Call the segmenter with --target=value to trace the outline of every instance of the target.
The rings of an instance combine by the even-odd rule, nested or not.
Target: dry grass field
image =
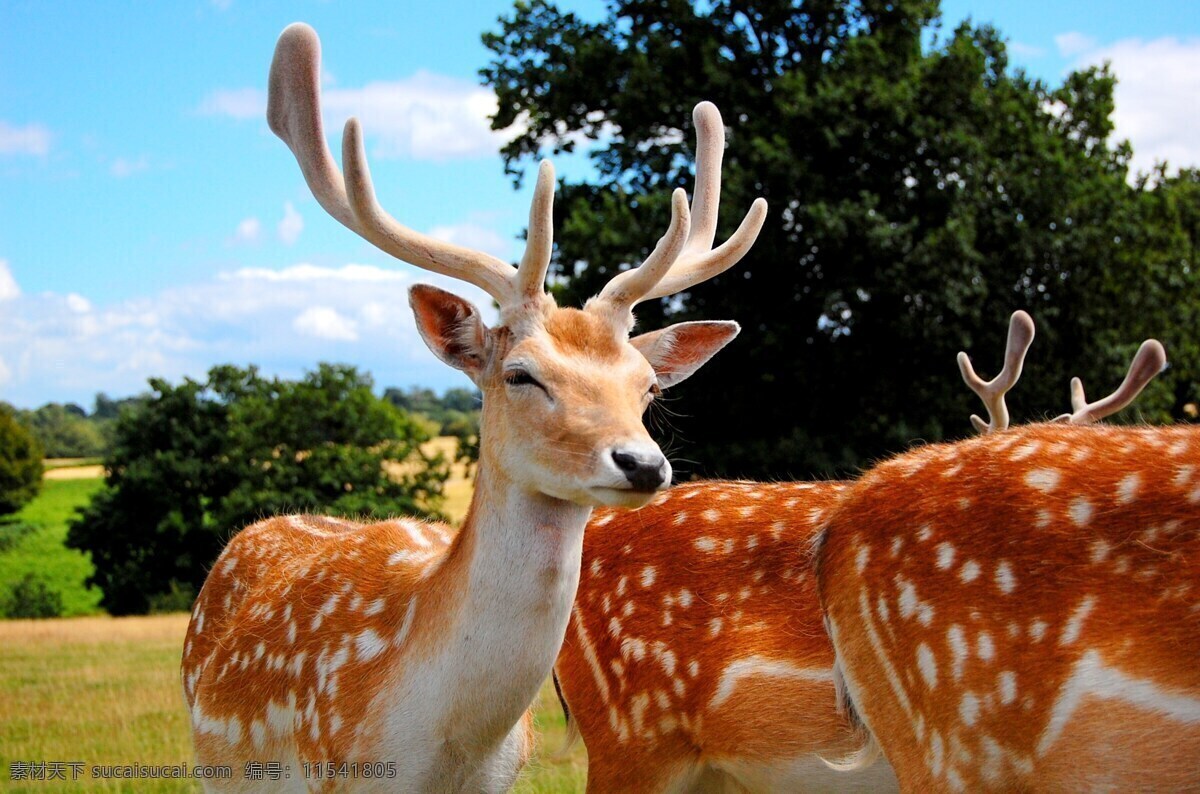
[[[37,621],[0,621],[0,789],[16,791],[178,792],[200,790],[193,782],[152,780],[124,781],[92,779],[89,771],[96,765],[176,765],[193,763],[189,731],[178,676],[179,655],[188,620],[184,614],[126,618],[94,617]],[[540,748],[515,790],[524,794],[583,791],[586,760],[581,746],[576,746],[567,758],[556,757],[564,742],[563,715],[551,685],[545,686],[535,707]],[[14,762],[83,762],[83,774],[79,781],[24,783],[10,780]]]
[[[92,767],[133,764],[175,766],[193,763],[187,718],[178,679],[178,666],[188,615],[174,614],[144,617],[116,618],[97,616],[44,620],[0,621],[0,790],[39,792],[171,792],[200,790],[196,782],[173,780],[105,780],[92,777]],[[515,790],[524,794],[583,791],[587,757],[580,743],[561,756],[565,733],[563,713],[549,681],[534,704],[539,748]],[[76,505],[87,502],[99,481],[86,482],[86,474],[73,477],[59,473],[52,478],[72,480],[53,484],[28,507],[30,517],[43,517],[44,533],[60,546],[67,518]],[[15,767],[36,763],[81,763],[79,780],[71,781],[72,767],[62,766],[66,780],[26,782],[11,779]],[[458,464],[446,486],[445,512],[456,522],[461,521],[470,500],[471,484]],[[453,439],[436,439],[430,446],[452,460]],[[93,478],[101,474],[94,465],[86,468]],[[64,466],[52,471],[67,472],[76,467]]]

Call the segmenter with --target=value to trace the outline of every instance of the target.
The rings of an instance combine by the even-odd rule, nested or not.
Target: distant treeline
[[[32,410],[11,408],[18,422],[29,430],[39,442],[47,458],[79,458],[104,457],[112,448],[115,423],[123,409],[139,407],[151,398],[148,394],[116,399],[101,392],[96,394],[91,411],[76,403],[48,403]],[[452,436],[459,440],[460,456],[469,459],[477,442],[480,396],[477,391],[452,387],[439,396],[433,389],[411,385],[408,389],[387,388],[382,398],[409,414],[419,415],[429,422],[427,429],[431,435]]]

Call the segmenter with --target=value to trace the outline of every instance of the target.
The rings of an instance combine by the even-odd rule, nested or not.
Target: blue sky
[[[445,0],[435,3],[360,2],[256,3],[232,0],[161,3],[0,2],[0,399],[28,408],[51,400],[90,404],[97,390],[120,396],[143,391],[147,376],[201,376],[213,363],[258,363],[269,373],[294,377],[322,360],[353,362],[374,373],[378,385],[465,385],[465,380],[432,358],[415,335],[405,296],[413,280],[437,282],[487,304],[481,293],[393,261],[328,218],[308,193],[289,150],[269,132],[262,117],[267,71],[276,35],[292,20],[312,23],[323,39],[327,125],[334,136],[348,114],[362,118],[380,200],[392,214],[417,229],[515,261],[528,207],[529,187],[514,193],[497,153],[503,138],[486,128],[492,100],[475,75],[489,55],[478,40],[512,4],[498,0]],[[1010,41],[1011,62],[1055,84],[1069,68],[1111,59],[1119,77],[1117,131],[1132,140],[1142,168],[1165,157],[1174,165],[1200,165],[1200,8],[1188,0],[1145,3],[945,0],[942,8],[947,31],[965,17],[995,24]],[[601,1],[561,3],[592,20],[603,14]],[[560,174],[580,174],[583,163],[558,163]]]

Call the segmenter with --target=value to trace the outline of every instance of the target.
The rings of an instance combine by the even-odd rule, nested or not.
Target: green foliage
[[[0,521],[0,552],[10,551],[26,537],[30,535],[36,530],[35,526],[26,522],[8,518]]]
[[[104,431],[105,422],[89,418],[84,410],[77,405],[50,403],[35,410],[18,412],[20,419],[31,431],[39,441],[46,457],[54,458],[73,457],[95,457],[103,454],[107,446]]]
[[[450,388],[440,397],[431,389],[415,386],[405,390],[391,387],[384,392],[384,399],[410,413],[426,417],[434,424],[433,432],[437,435],[454,437],[456,441],[455,460],[471,467],[478,459],[481,396],[479,391],[459,388]]]
[[[0,403],[0,516],[16,512],[37,494],[41,486],[43,471],[41,448],[32,434],[19,423],[12,410]]]
[[[165,614],[181,612],[191,612],[197,593],[190,585],[181,583],[176,580],[171,580],[168,584],[168,589],[164,592],[156,593],[149,598],[148,611],[152,614]]]
[[[43,578],[30,573],[14,584],[0,600],[0,617],[13,619],[24,618],[45,618],[58,617],[63,614],[63,599],[61,593],[51,588]]]
[[[706,474],[777,476],[847,473],[916,439],[969,435],[968,413],[980,410],[956,372],[955,353],[966,349],[989,375],[1000,363],[1008,316],[1019,307],[1031,311],[1039,327],[1024,379],[1010,402],[1019,421],[1035,419],[1067,409],[1069,376],[1079,375],[1096,396],[1116,387],[1141,339],[1162,338],[1174,366],[1147,391],[1128,420],[1180,418],[1195,395],[1200,352],[1191,338],[1198,319],[1194,242],[1200,201],[1195,173],[1128,184],[1129,145],[1111,142],[1114,77],[1103,67],[1073,73],[1055,88],[1009,68],[1002,35],[986,25],[942,29],[937,0],[830,0],[688,3],[671,0],[612,0],[607,18],[590,24],[544,0],[520,2],[483,41],[495,57],[481,75],[498,93],[497,129],[524,118],[520,133],[503,149],[507,167],[515,176],[547,146],[563,151],[591,138],[598,179],[562,185],[556,207],[555,273],[562,299],[577,303],[598,290],[614,273],[643,260],[668,225],[670,189],[692,186],[692,107],[703,98],[716,102],[729,126],[718,239],[729,234],[757,195],[768,198],[771,213],[752,254],[739,266],[680,297],[638,307],[643,328],[683,319],[737,319],[747,331],[675,394],[686,412],[675,419],[681,456],[704,462]]]
[[[0,548],[0,594],[31,573],[62,595],[64,616],[90,615],[98,612],[101,593],[96,587],[84,584],[94,573],[94,568],[87,554],[65,546],[68,522],[87,504],[104,483],[100,478],[83,479],[46,480],[40,493],[20,511],[7,519],[0,520],[5,529],[0,531],[12,543]],[[6,530],[15,526],[20,528],[9,534]]]
[[[254,368],[215,367],[204,384],[188,379],[178,386],[152,379],[150,397],[117,418],[114,446],[105,462],[109,472],[105,487],[70,530],[68,544],[89,552],[97,569],[93,580],[104,591],[104,606],[115,615],[147,611],[156,595],[200,590],[207,569],[229,537],[242,527],[268,515],[306,511],[345,516],[435,515],[447,471],[443,463],[425,456],[419,446],[430,437],[420,425],[371,392],[371,379],[350,367],[323,364],[299,382],[262,378]]]

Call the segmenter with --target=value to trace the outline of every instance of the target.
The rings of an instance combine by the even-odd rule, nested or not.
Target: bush
[[[349,367],[324,365],[298,382],[261,378],[253,368],[215,367],[204,384],[188,379],[176,386],[154,379],[152,396],[123,410],[115,424],[113,449],[106,458],[107,484],[69,529],[67,545],[89,552],[97,571],[89,581],[104,592],[102,604],[112,614],[140,613],[182,605],[185,594],[199,592],[207,571],[227,540],[241,528],[264,516],[301,511],[346,516],[436,515],[448,468],[420,451],[429,434],[416,422],[372,393],[370,378]]]
[[[18,422],[12,410],[6,406],[0,406],[0,516],[16,512],[33,498],[40,489],[43,475],[42,450],[33,435]]]
[[[172,579],[167,591],[152,595],[149,599],[149,607],[148,611],[152,614],[158,614],[180,612],[190,612],[196,597],[196,590],[191,586]]]
[[[53,589],[41,578],[29,572],[12,587],[9,593],[0,603],[0,616],[13,619],[22,618],[49,618],[62,616],[63,610],[63,601],[61,593]]]
[[[0,553],[13,548],[25,537],[33,532],[37,528],[26,522],[9,519],[0,521]]]

